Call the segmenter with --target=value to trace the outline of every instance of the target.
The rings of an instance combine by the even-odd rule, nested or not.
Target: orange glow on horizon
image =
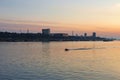
[[[9,24],[5,26],[7,26],[11,24],[15,26],[19,26],[17,27],[13,27],[12,25],[9,29],[8,27],[8,31],[10,29],[17,30],[21,30],[26,31],[28,29],[32,32],[41,32],[41,29],[46,28],[50,28],[51,30],[51,32],[63,32],[71,34],[73,30],[76,34],[82,34],[86,32],[86,33],[91,34],[93,33],[91,32],[96,32],[101,35],[109,35],[113,36],[116,35],[120,35],[120,29],[119,25],[114,25],[108,24],[110,25],[103,23],[93,23],[95,24],[91,23],[92,24],[88,23],[89,24],[81,23],[78,24],[74,23],[67,23],[55,22],[51,22],[43,21],[45,22],[33,21],[19,21],[15,20],[11,21],[13,20],[9,21],[10,20],[6,21],[8,20],[4,21],[0,21],[0,22],[6,24],[6,23]]]

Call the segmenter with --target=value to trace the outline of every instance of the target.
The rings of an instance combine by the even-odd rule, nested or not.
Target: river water
[[[120,80],[120,42],[118,41],[115,41],[111,42],[0,42],[0,80]],[[67,51],[63,50],[66,48],[72,49],[85,48],[90,48],[92,49],[84,50],[71,50]]]

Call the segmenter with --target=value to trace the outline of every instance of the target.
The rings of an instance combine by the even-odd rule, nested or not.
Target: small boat
[[[65,48],[65,51],[69,51],[69,49]]]

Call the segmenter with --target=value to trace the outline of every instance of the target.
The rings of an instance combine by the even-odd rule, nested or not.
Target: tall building
[[[42,29],[42,34],[45,35],[50,35],[50,29]]]
[[[93,32],[93,33],[92,37],[95,38],[96,38],[96,32]]]
[[[87,33],[84,33],[84,37],[87,37]]]

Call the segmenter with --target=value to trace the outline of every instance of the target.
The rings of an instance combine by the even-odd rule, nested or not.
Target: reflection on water
[[[14,43],[10,42],[1,42],[0,45],[0,80],[120,80],[120,54],[120,46],[119,48],[120,42],[47,42],[49,43],[45,42],[18,42]],[[97,49],[83,50],[76,50],[64,51],[65,48],[73,49],[82,48],[95,48]],[[101,48],[103,49],[98,49]]]

